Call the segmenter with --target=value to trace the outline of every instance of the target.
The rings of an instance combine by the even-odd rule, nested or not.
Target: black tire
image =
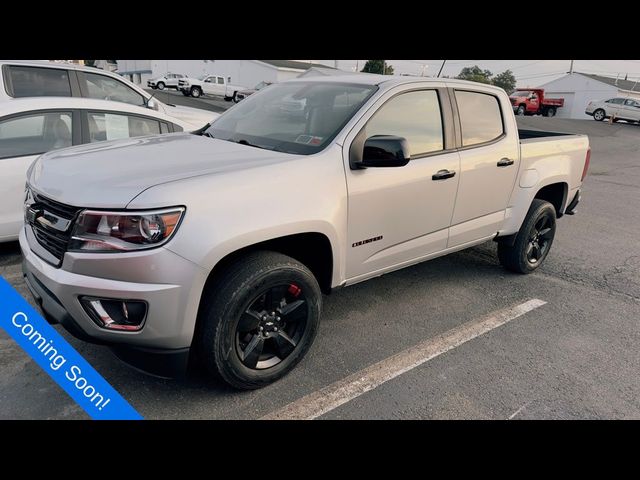
[[[219,376],[232,386],[239,389],[254,389],[263,387],[281,378],[294,368],[310,349],[318,330],[322,299],[319,284],[309,269],[294,259],[276,252],[263,251],[249,254],[226,269],[203,294],[203,301],[200,311],[199,326],[195,340],[199,356],[210,373]],[[265,323],[265,319],[273,305],[277,305],[275,314],[284,316],[284,322],[277,317],[281,329],[273,331],[273,323]],[[259,338],[260,354],[251,356],[256,362],[252,367],[250,359],[241,357],[255,339]],[[264,293],[284,288],[283,295],[291,295],[292,286],[298,289],[295,297],[300,300],[284,297],[278,303],[276,294],[269,295],[271,306],[267,305],[267,297]],[[248,333],[242,327],[241,319],[261,325],[271,325],[270,331],[254,328],[254,333]],[[296,341],[295,346],[285,343],[289,353],[281,354],[280,343],[284,342],[283,331]],[[295,314],[298,318],[291,321],[286,320],[294,312],[286,313],[286,306],[297,304]],[[259,301],[264,309],[257,316],[247,315],[248,310],[258,314],[258,309],[254,307]],[[253,354],[258,349],[254,345]]]
[[[202,95],[202,91],[200,87],[196,86],[192,86],[190,90],[190,95],[195,98],[197,98],[201,96]]]
[[[606,114],[604,110],[602,109],[598,109],[593,112],[593,116],[594,120],[598,121],[602,121],[606,118]]]
[[[228,102],[229,102],[234,98],[229,96],[228,96],[224,96],[224,100]]]
[[[240,100],[237,95],[236,93],[233,98],[233,102],[235,103],[239,103],[240,101]]]
[[[551,248],[555,234],[556,226],[556,214],[554,206],[549,202],[539,199],[534,199],[512,246],[505,243],[498,243],[498,256],[501,264],[507,269],[519,273],[528,274],[539,268],[546,258]]]
[[[526,112],[526,108],[525,105],[521,105],[517,108],[516,113],[516,114],[520,116],[524,116]]]
[[[157,84],[157,88],[162,91],[163,90],[165,89],[165,85],[164,82],[158,82]]]
[[[548,117],[554,117],[556,112],[556,109],[554,108],[548,108],[545,112],[545,116]]]
[[[185,90],[180,90],[184,96],[190,96],[190,92]]]

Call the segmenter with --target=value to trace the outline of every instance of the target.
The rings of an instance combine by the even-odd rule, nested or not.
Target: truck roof
[[[433,83],[443,83],[471,87],[480,85],[484,87],[495,89],[497,91],[502,91],[503,89],[492,85],[456,79],[448,78],[419,77],[370,74],[360,73],[360,74],[334,76],[314,77],[306,77],[287,80],[287,82],[292,82],[345,83],[349,83],[365,85],[376,85],[388,87],[399,85],[414,83],[422,83],[426,84]]]

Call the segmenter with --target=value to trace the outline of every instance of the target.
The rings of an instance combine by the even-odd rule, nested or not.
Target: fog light
[[[145,320],[148,307],[146,301],[132,300],[124,300],[100,298],[83,296],[80,301],[85,310],[92,319],[99,327],[112,330],[137,331],[142,328]]]

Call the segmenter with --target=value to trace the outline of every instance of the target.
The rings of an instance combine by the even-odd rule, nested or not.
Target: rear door
[[[633,99],[628,98],[624,102],[623,106],[621,107],[620,114],[621,117],[629,120],[636,121],[640,121],[640,102]]]
[[[511,106],[506,97],[497,95],[493,89],[463,89],[453,88],[452,93],[456,109],[460,134],[458,139],[460,147],[460,180],[449,236],[448,247],[455,247],[496,234],[504,220],[508,200],[514,185],[520,161],[518,135],[514,121],[507,121]]]
[[[611,117],[613,116],[618,117],[622,114],[622,107],[624,102],[624,98],[613,98],[605,102],[605,110],[606,116]]]
[[[79,125],[79,113],[71,110],[47,110],[26,112],[7,116],[0,119],[0,199],[0,240],[17,236],[22,225],[23,213],[24,191],[26,180],[26,173],[30,165],[41,153],[81,143]]]

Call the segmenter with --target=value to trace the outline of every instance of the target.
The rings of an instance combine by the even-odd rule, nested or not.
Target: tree
[[[386,65],[384,60],[368,60],[361,71],[361,72],[379,74],[393,75],[394,71],[393,67],[387,64]]]
[[[456,78],[466,80],[482,83],[490,84],[491,80],[492,72],[488,70],[481,70],[476,64],[472,67],[464,67]]]
[[[516,85],[516,79],[511,70],[507,70],[495,76],[490,82],[494,85],[503,88],[508,94],[512,93],[515,89]]]

